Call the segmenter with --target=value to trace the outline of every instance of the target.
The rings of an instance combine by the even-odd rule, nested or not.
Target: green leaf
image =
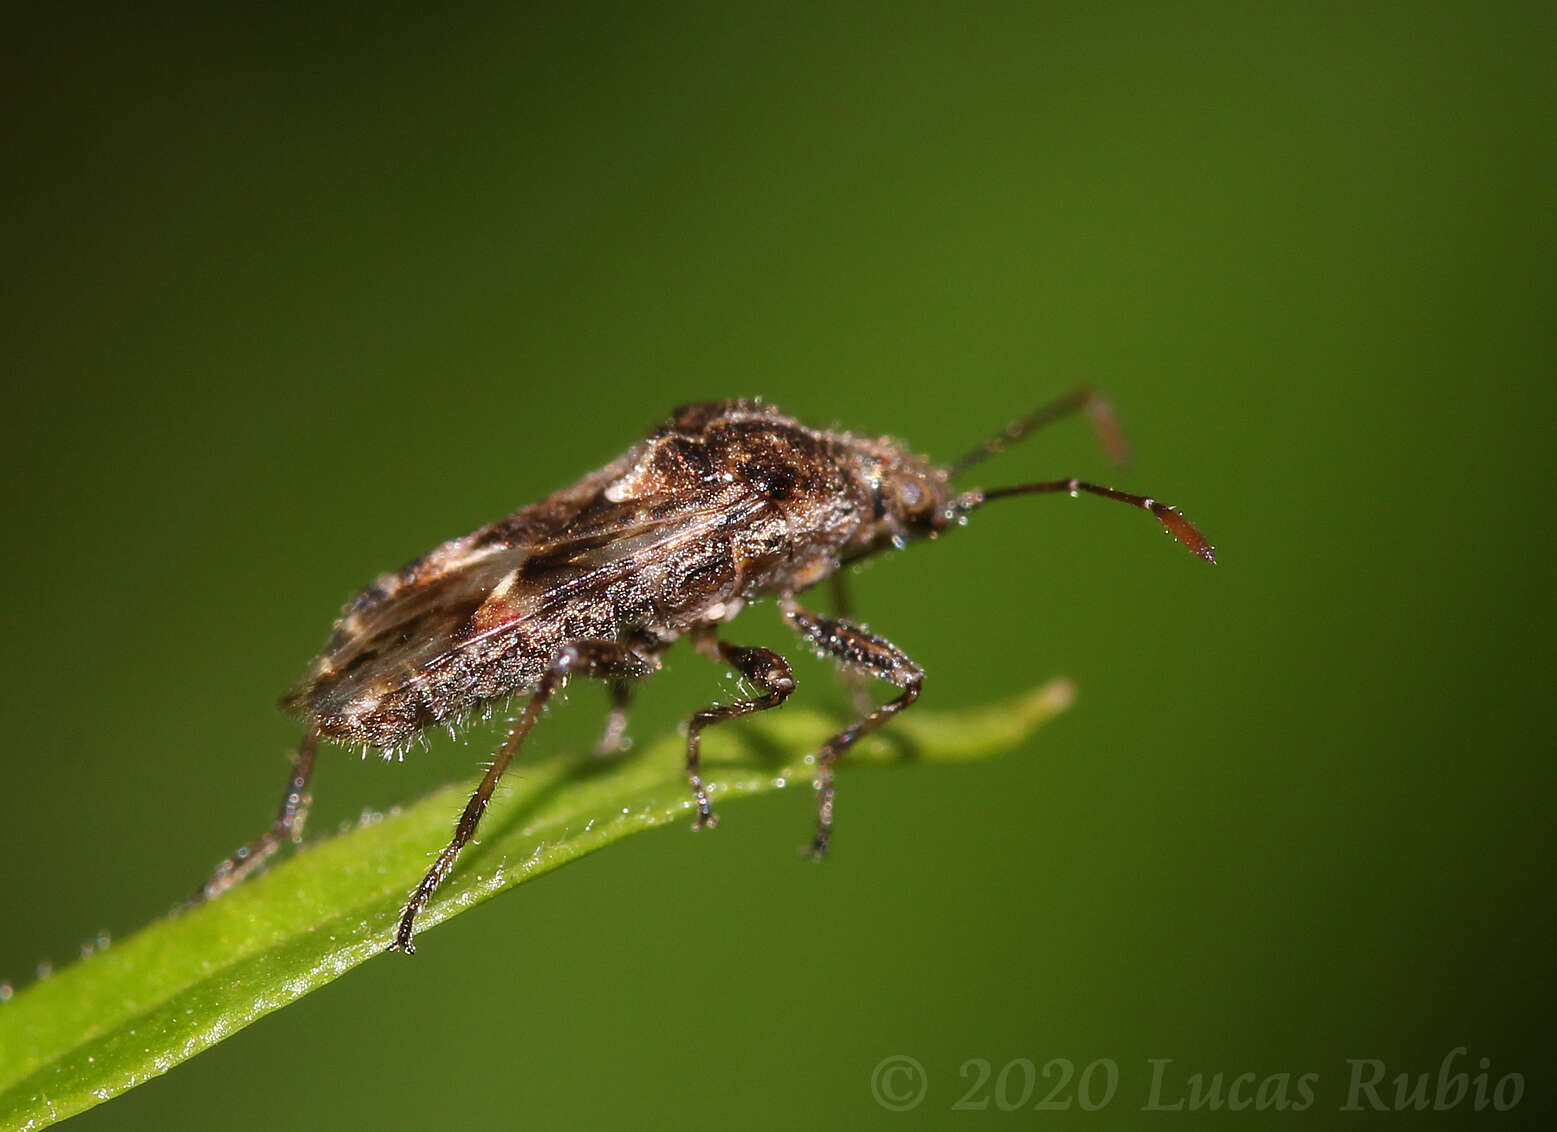
[[[82,1111],[152,1078],[386,950],[405,895],[427,867],[430,851],[444,844],[474,782],[442,788],[397,814],[320,842],[213,902],[173,915],[31,987],[0,1007],[0,1127],[34,1130]],[[672,734],[633,756],[609,761],[556,756],[526,762],[500,789],[480,832],[418,922],[422,932],[496,894],[638,831],[689,820],[692,805],[681,765],[682,737]],[[915,710],[894,721],[890,738],[872,736],[850,751],[845,767],[869,763],[968,760],[1006,751],[1071,702],[1074,688],[1061,679],[1004,703],[956,713]],[[712,731],[705,737],[704,772],[716,803],[811,782],[807,757],[838,725],[817,713],[785,710]]]

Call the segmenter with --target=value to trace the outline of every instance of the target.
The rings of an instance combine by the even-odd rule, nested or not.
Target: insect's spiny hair
[[[451,740],[468,742],[470,729],[488,723],[500,714],[505,716],[505,727],[510,727],[517,721],[518,713],[515,704],[519,694],[498,700],[489,701],[464,709],[437,722],[436,727],[440,727],[447,732]],[[403,762],[406,756],[414,751],[427,752],[432,750],[433,727],[424,727],[410,734],[401,742],[382,747],[365,744],[359,744],[360,755],[364,760],[370,752],[386,762]],[[552,705],[548,703],[543,706],[543,714],[551,710]],[[559,697],[566,703],[566,692]]]

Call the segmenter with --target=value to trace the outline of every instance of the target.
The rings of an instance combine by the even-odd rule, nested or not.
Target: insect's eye
[[[895,481],[892,490],[894,511],[902,521],[918,523],[926,519],[933,504],[932,494],[925,483],[918,477],[906,475]]]

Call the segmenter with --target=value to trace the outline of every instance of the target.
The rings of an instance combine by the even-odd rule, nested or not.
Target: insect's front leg
[[[502,775],[551,698],[573,675],[617,680],[642,678],[654,671],[655,665],[618,642],[583,639],[558,648],[521,714],[508,733],[456,825],[454,836],[411,894],[403,910],[396,935],[389,949],[412,954],[415,921],[434,891],[451,870],[459,853],[473,836]]]
[[[801,608],[791,595],[781,599],[781,607],[787,620],[804,639],[843,666],[873,676],[902,689],[901,695],[872,711],[828,740],[816,754],[818,817],[817,831],[811,847],[812,856],[821,857],[829,848],[834,818],[834,766],[838,758],[862,736],[868,734],[918,699],[924,672],[912,659],[888,641],[844,619],[818,615]]]
[[[716,639],[712,630],[696,631],[692,638],[693,645],[703,655],[731,666],[758,688],[760,694],[749,699],[708,707],[693,714],[689,721],[686,763],[689,780],[698,811],[693,829],[709,828],[717,823],[700,770],[701,731],[708,726],[781,705],[794,690],[795,682],[790,665],[782,656],[766,648],[740,646]]]
[[[875,708],[868,686],[869,678],[864,671],[851,667],[839,666],[840,681],[849,695],[856,711],[863,716]],[[845,575],[841,569],[831,575],[834,614],[837,619],[851,622],[853,615],[849,585]]]
[[[286,791],[272,825],[262,836],[242,847],[219,865],[212,875],[190,899],[192,905],[219,896],[261,868],[286,844],[300,842],[311,799],[308,790],[319,739],[318,734],[310,729],[304,736],[294,757]]]

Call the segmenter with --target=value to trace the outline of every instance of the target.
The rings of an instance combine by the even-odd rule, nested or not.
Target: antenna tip
[[[1195,555],[1211,564],[1217,564],[1213,546],[1198,530],[1192,523],[1174,508],[1168,505],[1153,501],[1150,504],[1150,509],[1163,525],[1167,531]]]

